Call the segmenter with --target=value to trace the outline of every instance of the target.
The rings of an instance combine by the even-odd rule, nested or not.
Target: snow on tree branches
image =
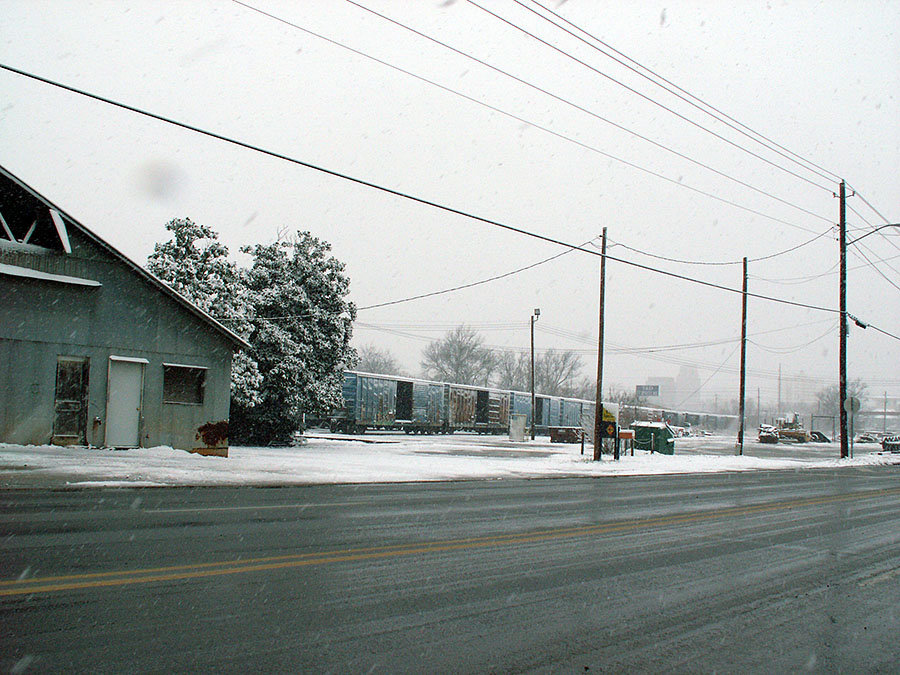
[[[340,403],[343,366],[356,360],[355,350],[349,345],[356,308],[345,299],[349,292],[349,280],[344,274],[344,265],[329,254],[331,246],[306,232],[298,232],[291,240],[241,248],[254,259],[249,269],[240,268],[227,258],[229,252],[212,229],[185,219],[175,219],[165,226],[174,235],[171,241],[156,245],[148,261],[148,269],[167,284],[234,330],[252,345],[250,352],[238,352],[233,360],[230,435],[235,442],[269,444],[286,443],[302,425],[303,413],[321,413]]]

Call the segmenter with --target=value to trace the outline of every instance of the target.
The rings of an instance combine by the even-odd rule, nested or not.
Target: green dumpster
[[[675,440],[675,432],[664,422],[635,422],[631,425],[635,432],[634,445],[636,449],[648,450],[651,452],[670,455],[674,454]]]

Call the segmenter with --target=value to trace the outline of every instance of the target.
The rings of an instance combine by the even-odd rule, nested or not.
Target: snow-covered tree
[[[530,391],[530,354],[524,353],[504,352],[498,356],[494,384],[497,388],[521,391]]]
[[[535,389],[537,393],[550,396],[580,396],[583,388],[578,380],[583,368],[583,358],[576,352],[568,350],[553,350],[537,354],[535,358]],[[530,352],[523,352],[518,354],[506,353],[499,356],[496,370],[495,387],[530,392],[531,362]]]
[[[243,252],[253,256],[252,266],[242,274],[242,280],[252,312],[250,341],[263,381],[259,391],[260,401],[254,406],[232,405],[230,434],[242,442],[273,444],[287,442],[295,431],[302,428],[302,413],[321,414],[341,404],[342,372],[344,365],[355,362],[355,350],[349,345],[356,312],[355,306],[346,299],[349,289],[349,280],[344,274],[344,265],[329,254],[330,245],[315,238],[308,232],[298,232],[293,240],[242,248]]]
[[[469,327],[462,325],[447,333],[442,339],[429,343],[424,350],[421,364],[426,377],[436,380],[464,384],[488,386],[497,364],[497,355],[491,350],[483,346],[483,338]]]
[[[569,350],[553,350],[542,353],[535,361],[535,386],[543,394],[553,396],[569,396],[573,395],[577,379],[581,374],[583,367],[582,357],[576,352]]]
[[[358,348],[359,360],[355,368],[358,370],[371,373],[390,375],[400,375],[402,369],[394,355],[388,349],[380,349],[370,344]]]
[[[177,292],[208,313],[246,340],[252,329],[248,319],[250,310],[238,267],[228,259],[228,248],[218,241],[218,234],[207,226],[196,223],[188,218],[172,219],[165,227],[173,236],[166,243],[157,243],[148,259],[147,269]],[[232,400],[246,407],[252,407],[259,399],[259,389],[262,379],[255,360],[244,351],[239,351],[233,357],[231,390]]]
[[[839,385],[835,384],[824,388],[816,394],[819,406],[820,414],[827,415],[839,416],[842,403],[839,394]],[[863,400],[867,396],[868,385],[859,378],[847,381],[846,389],[848,398],[853,397]]]

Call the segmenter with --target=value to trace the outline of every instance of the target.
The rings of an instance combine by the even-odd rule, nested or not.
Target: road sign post
[[[849,430],[849,457],[852,458],[853,454],[854,420],[856,415],[859,411],[861,406],[859,398],[852,396],[845,398],[843,405],[843,409],[847,414],[849,418],[848,422]]]

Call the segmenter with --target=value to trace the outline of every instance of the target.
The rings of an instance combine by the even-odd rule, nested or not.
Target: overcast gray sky
[[[540,6],[528,0],[410,2],[359,0],[360,4],[452,47],[455,52],[348,2],[247,2],[291,25],[234,2],[0,2],[0,63],[326,168],[556,239],[581,245],[608,227],[611,256],[740,289],[741,265],[678,264],[645,255],[708,263],[758,259],[804,244],[795,251],[750,264],[750,291],[834,310],[838,304],[835,175],[843,177],[891,223],[900,220],[900,2],[603,2],[539,0],[558,15],[827,171],[810,171],[734,132],[539,17]],[[188,217],[215,228],[234,254],[241,245],[273,241],[282,230],[306,229],[332,244],[352,280],[352,299],[360,308],[478,281],[557,255],[562,248],[186,131],[0,70],[0,163],[141,264],[172,217]],[[420,348],[458,323],[473,325],[497,348],[527,350],[529,315],[540,306],[536,347],[584,350],[587,375],[596,369],[598,258],[573,251],[534,269],[464,291],[360,312],[354,342],[390,348],[410,371],[418,373]],[[608,264],[606,382],[629,388],[651,376],[674,376],[685,363],[697,367],[705,398],[737,399],[741,296],[662,276],[613,261]],[[837,314],[750,299],[747,395],[775,401],[779,365],[786,399],[792,389],[813,391],[837,379]],[[848,310],[863,320],[900,336],[900,235],[889,230],[867,237],[849,258]],[[850,376],[869,380],[871,393],[900,396],[900,340],[853,328],[849,343]],[[855,237],[886,221],[856,196],[848,220]],[[660,108],[653,100],[769,160],[757,158]],[[566,51],[566,56],[519,30],[516,26]],[[638,90],[648,101],[608,78]]]

